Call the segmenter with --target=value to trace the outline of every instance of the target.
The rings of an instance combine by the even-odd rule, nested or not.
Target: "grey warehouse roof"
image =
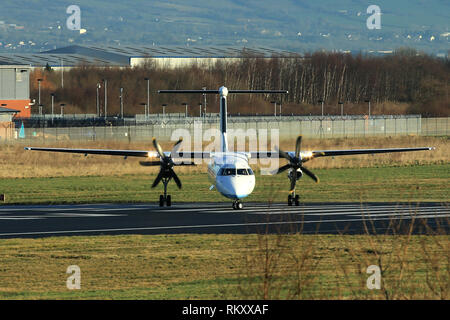
[[[299,57],[299,53],[260,47],[255,48],[235,47],[230,46],[218,47],[207,47],[191,46],[187,47],[175,46],[85,46],[73,45],[48,51],[32,54],[0,54],[0,65],[5,64],[23,64],[39,67],[45,66],[48,64],[53,67],[66,66],[74,66],[82,64],[92,65],[121,66],[129,66],[131,58],[144,58],[148,57],[159,58],[181,58],[186,57],[193,58],[237,58],[249,55],[259,57]]]
[[[1,107],[0,108],[0,113],[18,113],[21,111],[13,109],[12,109]]]

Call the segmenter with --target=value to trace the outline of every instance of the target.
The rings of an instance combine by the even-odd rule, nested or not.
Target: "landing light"
[[[310,151],[309,151],[305,153],[305,157],[308,158],[312,157],[313,155],[314,154]]]

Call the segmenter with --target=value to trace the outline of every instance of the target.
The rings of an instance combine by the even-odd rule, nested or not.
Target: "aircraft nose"
[[[241,198],[247,197],[253,191],[255,184],[255,180],[251,177],[246,177],[246,181],[240,181],[237,179],[233,181],[231,185],[233,190],[233,194],[237,196],[236,197],[240,199]]]

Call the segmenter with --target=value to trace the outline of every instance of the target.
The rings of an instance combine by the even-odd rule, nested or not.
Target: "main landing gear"
[[[240,200],[235,200],[232,205],[233,209],[238,210],[243,208],[243,206],[242,202],[238,201]]]
[[[300,205],[299,196],[300,195],[295,195],[295,192],[293,195],[289,194],[288,197],[288,206],[293,206],[291,205],[295,204],[295,206],[299,206]]]

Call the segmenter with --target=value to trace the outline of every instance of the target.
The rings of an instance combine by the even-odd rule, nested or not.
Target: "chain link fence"
[[[407,116],[347,117],[230,117],[228,121],[228,131],[235,130],[242,130],[246,132],[253,130],[259,133],[263,130],[267,130],[269,136],[271,129],[279,130],[279,139],[295,139],[299,134],[309,138],[344,138],[374,136],[392,136],[409,135],[440,136],[449,135],[449,118],[422,118],[418,116]],[[100,141],[105,140],[128,141],[151,141],[152,137],[156,137],[161,141],[170,140],[176,129],[185,129],[193,136],[196,129],[203,133],[209,129],[219,129],[219,122],[217,117],[201,118],[188,117],[180,118],[169,118],[165,119],[161,117],[142,121],[128,121],[126,125],[116,126],[49,127],[34,127],[24,128],[16,127],[11,135],[0,138],[0,142],[22,142],[27,143],[36,142],[70,141]]]

